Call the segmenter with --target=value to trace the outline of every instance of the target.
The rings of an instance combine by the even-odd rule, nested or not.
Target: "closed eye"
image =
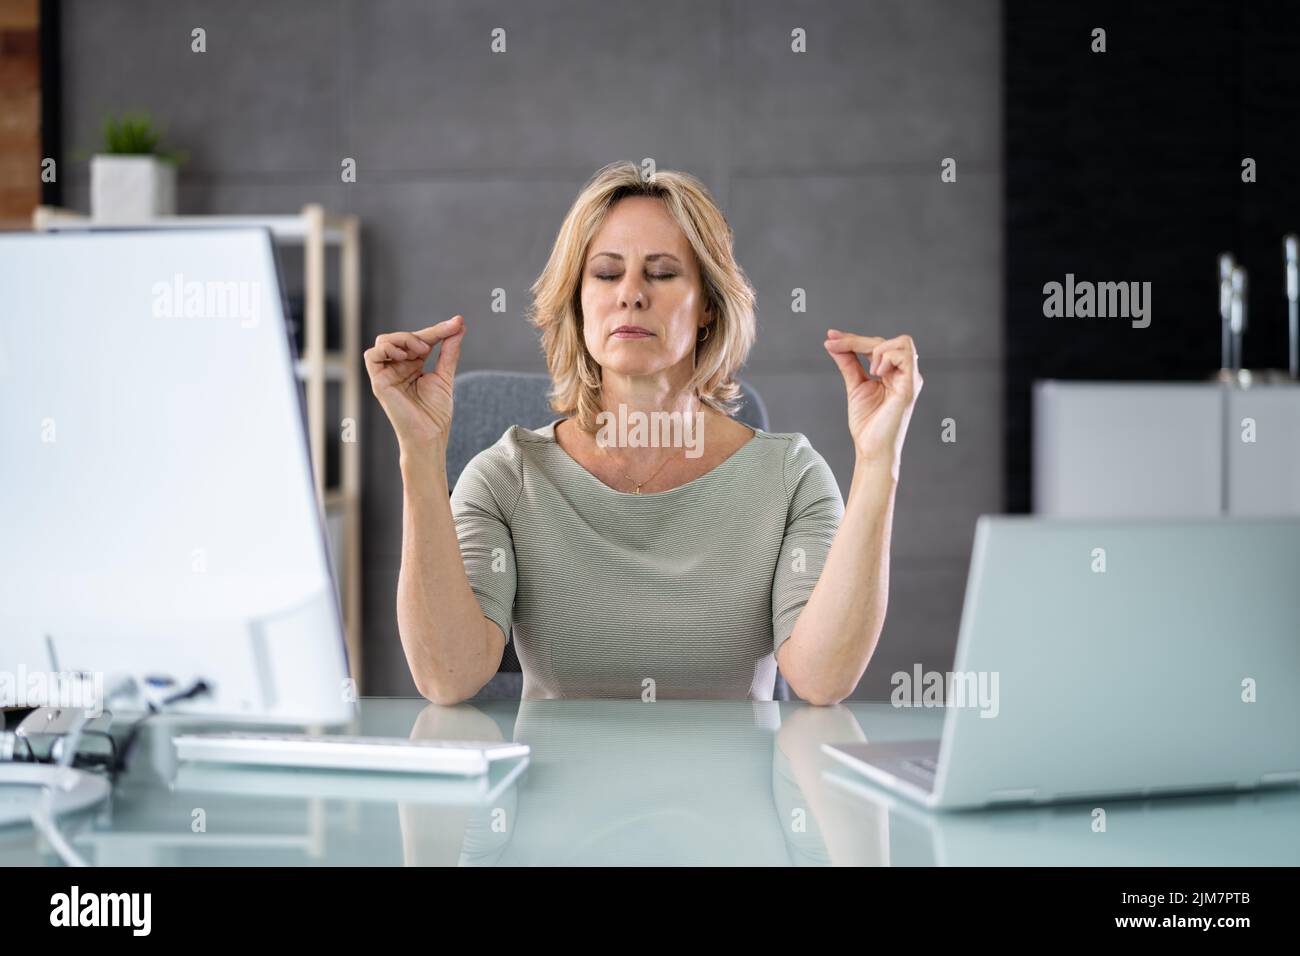
[[[669,279],[674,278],[676,274],[670,273],[651,273],[648,278],[655,279]],[[611,274],[597,274],[595,278],[606,281],[611,281],[620,278],[620,276]]]

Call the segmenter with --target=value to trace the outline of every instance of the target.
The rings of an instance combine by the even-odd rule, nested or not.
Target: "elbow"
[[[847,693],[825,693],[820,692],[807,695],[799,694],[800,697],[807,703],[814,706],[833,706],[840,703],[850,695]]]
[[[851,696],[856,684],[846,684],[841,681],[805,681],[796,683],[787,675],[786,680],[791,691],[801,700],[808,704],[816,706],[832,706],[840,703]]]
[[[422,660],[418,669],[414,661],[408,656],[412,676],[419,694],[431,702],[443,706],[454,706],[470,700],[482,690],[499,668],[505,643],[496,624],[483,617],[489,636],[488,647],[482,655],[457,662]],[[491,636],[496,638],[497,646],[493,654]]]
[[[792,693],[805,703],[816,706],[832,706],[839,703],[850,696],[852,688],[845,689],[820,686],[803,686],[795,684],[787,678],[787,683]]]
[[[783,664],[778,660],[778,665],[791,693],[804,702],[816,706],[833,706],[852,696],[860,675],[851,680],[846,679],[847,675],[825,667],[809,670],[803,667],[803,661],[787,650]]]
[[[415,675],[416,687],[421,696],[433,703],[443,706],[453,706],[467,701],[472,694],[467,694],[461,689],[450,687],[444,682],[433,677]]]

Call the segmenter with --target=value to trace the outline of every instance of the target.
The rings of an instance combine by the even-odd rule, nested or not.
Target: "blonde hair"
[[[563,221],[546,265],[530,289],[534,300],[527,319],[541,330],[542,345],[553,385],[549,398],[554,411],[574,418],[583,430],[595,433],[601,405],[601,369],[586,348],[582,332],[581,285],[584,261],[590,244],[612,205],[628,196],[646,196],[660,199],[691,245],[699,263],[707,311],[713,316],[706,339],[696,345],[696,368],[688,385],[704,404],[727,415],[735,415],[740,388],[733,377],[747,357],[755,337],[755,293],[733,255],[733,231],[702,183],[690,174],[660,169],[646,181],[635,163],[623,161],[604,166],[585,184]]]

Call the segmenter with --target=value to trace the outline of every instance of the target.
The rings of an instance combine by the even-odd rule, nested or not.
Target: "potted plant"
[[[124,113],[119,118],[107,117],[103,126],[104,139],[103,152],[91,156],[91,215],[94,220],[109,222],[136,222],[176,213],[176,167],[185,160],[183,154],[159,151],[158,146],[161,136],[147,113]]]

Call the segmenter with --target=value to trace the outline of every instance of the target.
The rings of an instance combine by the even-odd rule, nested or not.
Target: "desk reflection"
[[[1033,809],[931,813],[878,789],[822,752],[822,743],[935,738],[942,726],[943,711],[856,700],[825,709],[794,702],[593,700],[491,701],[447,708],[405,698],[363,698],[357,721],[339,732],[384,737],[517,740],[533,748],[527,765],[505,760],[484,779],[180,763],[170,738],[177,732],[224,728],[207,720],[146,722],[128,771],[116,782],[110,803],[59,820],[63,835],[89,862],[100,865],[635,865],[1010,865],[1199,866],[1300,865],[1300,790],[1071,804]],[[57,857],[29,825],[0,828],[0,865],[58,863]],[[1097,807],[1105,809],[1105,830],[1094,829]]]
[[[1085,802],[1033,808],[932,813],[879,789],[822,753],[822,743],[867,740],[860,716],[881,740],[933,737],[939,723],[876,703],[826,708],[768,702],[659,701],[524,701],[518,707],[513,738],[534,748],[528,772],[491,804],[459,808],[404,801],[399,806],[404,861],[409,865],[636,865],[674,864],[908,866],[961,865],[1300,865],[1300,790]],[[429,706],[417,716],[412,737],[503,740],[499,724],[472,706]]]
[[[656,865],[725,864],[753,866],[878,865],[889,863],[882,814],[834,800],[833,788],[820,776],[829,763],[819,746],[826,741],[865,740],[861,726],[848,707],[789,707],[784,715],[777,702],[522,700],[514,724],[514,740],[533,747],[526,774],[491,805],[452,808],[402,800],[399,805],[404,860],[407,865]],[[498,724],[473,705],[430,705],[418,715],[411,733],[413,739],[504,739]]]

